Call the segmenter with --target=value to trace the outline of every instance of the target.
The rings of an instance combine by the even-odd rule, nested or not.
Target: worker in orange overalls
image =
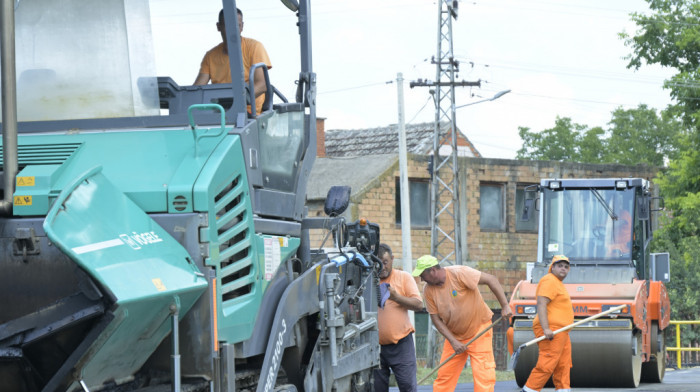
[[[414,278],[420,276],[426,283],[424,294],[427,309],[436,328],[445,338],[440,362],[443,362],[455,352],[453,359],[447,362],[439,369],[437,377],[433,384],[433,392],[453,392],[466,363],[469,358],[473,370],[474,392],[493,392],[496,380],[492,341],[492,329],[487,332],[467,346],[466,344],[480,332],[490,326],[493,314],[481,296],[479,285],[487,285],[502,306],[501,316],[508,318],[512,314],[503,290],[496,276],[465,266],[453,266],[441,267],[435,257],[426,255],[419,258],[413,273]]]
[[[522,391],[531,392],[539,392],[544,386],[552,376],[556,392],[570,392],[570,370],[572,366],[571,353],[571,344],[568,331],[552,334],[554,330],[573,324],[574,316],[570,297],[562,282],[568,274],[570,267],[569,259],[563,255],[555,255],[549,267],[549,273],[540,279],[536,289],[537,303],[537,315],[533,322],[533,329],[536,337],[544,336],[548,338],[538,342],[539,354],[538,362],[532,371]]]

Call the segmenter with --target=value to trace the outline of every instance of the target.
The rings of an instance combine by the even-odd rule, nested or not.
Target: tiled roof
[[[325,149],[327,157],[340,157],[363,156],[371,154],[393,154],[398,153],[398,124],[393,124],[386,127],[380,127],[364,129],[344,130],[326,130],[325,135]],[[407,124],[406,129],[407,149],[408,153],[421,154],[427,154],[432,151],[434,134],[434,123]],[[480,156],[471,143],[462,133],[462,137],[469,143],[470,156]],[[446,122],[442,124],[443,132],[449,126]]]
[[[398,159],[397,154],[370,154],[363,156],[336,158],[316,158],[308,183],[307,190],[307,200],[324,200],[331,186],[338,185],[346,185],[351,187],[353,196],[363,190],[365,186],[378,177],[395,164]]]

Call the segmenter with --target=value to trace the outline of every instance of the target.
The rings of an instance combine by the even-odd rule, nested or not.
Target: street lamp
[[[455,107],[455,109],[456,109],[476,104],[483,102],[496,100],[497,99],[510,92],[512,90],[508,89],[510,90],[504,90],[497,93],[492,97],[473,102]]]

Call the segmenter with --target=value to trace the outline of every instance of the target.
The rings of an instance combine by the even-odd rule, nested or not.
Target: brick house
[[[583,164],[549,161],[525,161],[483,158],[460,131],[458,144],[461,148],[459,162],[460,206],[462,234],[462,260],[458,262],[497,276],[508,298],[517,283],[526,277],[526,263],[535,261],[537,253],[537,221],[533,220],[525,222],[519,219],[527,185],[539,184],[541,178],[638,177],[653,180],[658,170],[652,167],[603,164]],[[401,268],[401,231],[399,187],[398,138],[396,125],[363,130],[332,130],[325,133],[321,119],[317,128],[318,157],[310,178],[307,193],[309,216],[323,215],[323,202],[329,187],[333,185],[348,185],[352,186],[351,205],[346,214],[346,220],[353,221],[363,217],[381,226],[381,241],[391,246],[395,256],[396,268]],[[407,125],[408,169],[411,209],[411,249],[414,260],[424,254],[430,254],[430,175],[427,169],[432,149],[433,123]],[[488,288],[482,288],[482,293],[490,308],[501,308]],[[311,234],[312,245],[319,245],[324,234],[319,231]],[[440,222],[447,227],[453,222]]]
[[[369,129],[325,131],[323,119],[318,119],[317,124],[317,156],[307,188],[307,206],[311,217],[324,215],[323,204],[329,188],[334,185],[347,185],[352,187],[351,204],[345,215],[349,222],[364,217],[381,226],[381,241],[389,244],[399,260],[401,255],[400,202],[398,198],[398,148],[397,125]],[[428,156],[432,154],[434,127],[433,123],[406,125],[407,147],[409,155],[408,166],[411,189],[422,196],[412,208],[412,247],[414,255],[430,253],[430,213],[429,174],[427,170]],[[457,143],[459,156],[480,157],[479,153],[460,131]],[[311,232],[312,246],[321,244],[324,232]]]
[[[462,252],[464,260],[460,263],[497,275],[507,293],[525,276],[526,263],[536,259],[537,221],[522,222],[518,216],[526,186],[539,183],[541,178],[627,177],[639,177],[652,180],[658,170],[652,167],[605,164],[583,164],[549,161],[525,161],[483,158],[465,136],[460,133],[459,145],[464,146],[464,156],[459,158],[462,243],[467,245]],[[388,127],[356,130],[335,130],[324,132],[323,119],[319,119],[317,140],[318,153],[307,191],[307,203],[310,217],[323,215],[323,202],[331,185],[348,185],[352,186],[351,205],[345,215],[349,221],[364,217],[381,226],[381,240],[392,247],[397,260],[401,259],[400,199],[398,189],[399,170],[397,126],[393,125]],[[430,252],[430,202],[428,162],[432,151],[433,123],[407,125],[408,169],[411,196],[412,252],[414,259]],[[312,245],[319,245],[323,232],[312,233]],[[484,293],[486,301],[495,301],[489,293]]]

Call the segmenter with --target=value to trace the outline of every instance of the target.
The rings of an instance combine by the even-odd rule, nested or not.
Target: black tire
[[[666,347],[663,332],[659,330],[657,322],[653,322],[651,328],[650,334],[651,344],[651,360],[642,364],[642,374],[641,378],[643,382],[650,383],[661,383],[665,375],[666,363],[665,364],[666,352]]]

